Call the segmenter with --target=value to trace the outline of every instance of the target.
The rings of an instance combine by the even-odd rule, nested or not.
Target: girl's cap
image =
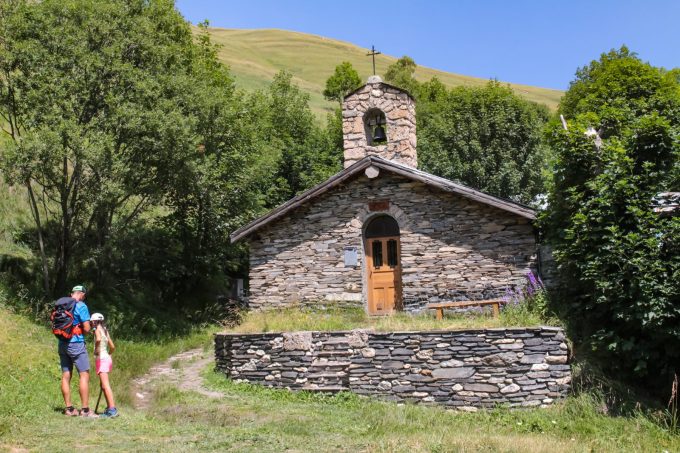
[[[104,320],[104,316],[100,313],[94,313],[93,315],[92,313],[90,320],[93,321],[102,321]]]

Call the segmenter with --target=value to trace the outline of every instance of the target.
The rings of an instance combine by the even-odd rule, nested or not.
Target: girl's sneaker
[[[116,408],[107,408],[104,413],[103,412],[100,416],[100,418],[113,418],[118,416],[119,414]]]
[[[79,410],[73,407],[72,407],[70,408],[66,408],[64,412],[65,415],[68,416],[78,416],[79,414]]]

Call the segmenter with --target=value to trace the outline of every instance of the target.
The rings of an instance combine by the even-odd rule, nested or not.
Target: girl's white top
[[[100,332],[100,341],[97,350],[95,350],[95,355],[100,359],[105,359],[110,357],[108,349],[108,333],[107,329],[102,327],[97,327]]]

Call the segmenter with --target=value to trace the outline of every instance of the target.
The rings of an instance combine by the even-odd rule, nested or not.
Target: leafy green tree
[[[195,131],[200,141],[193,156],[185,162],[184,171],[178,175],[178,180],[169,190],[164,203],[172,212],[156,221],[177,253],[169,256],[161,251],[157,252],[173,265],[161,283],[171,293],[184,294],[204,286],[209,286],[210,280],[225,274],[240,273],[246,258],[242,245],[232,246],[229,241],[229,233],[260,213],[262,197],[258,193],[260,185],[268,176],[266,161],[261,156],[259,131],[262,125],[259,114],[248,102],[247,96],[234,90],[233,81],[226,68],[219,61],[217,55],[218,47],[210,42],[206,24],[200,24],[194,67],[195,83],[192,110],[195,120]],[[150,265],[149,269],[167,268],[167,263]],[[148,274],[145,279],[159,279]]]
[[[593,352],[606,368],[621,377],[652,384],[669,383],[668,377],[677,372],[680,357],[680,217],[662,215],[654,210],[659,192],[679,191],[680,121],[680,86],[676,71],[666,71],[643,62],[624,47],[602,55],[600,59],[579,70],[558,111],[568,119],[568,131],[556,120],[549,127],[550,143],[555,154],[554,186],[549,198],[549,207],[542,221],[549,240],[553,245],[560,272],[560,289],[556,293],[560,311],[567,321],[572,337],[580,348]]]
[[[419,85],[414,76],[417,66],[415,62],[411,57],[403,56],[387,68],[384,79],[388,83],[408,91],[412,94],[416,95]]]
[[[357,71],[353,67],[350,62],[343,62],[335,68],[334,74],[327,79],[323,94],[326,99],[330,101],[336,101],[341,104],[345,96],[362,85],[362,82]]]
[[[521,202],[528,203],[544,191],[544,174],[546,166],[546,153],[542,138],[542,128],[549,116],[546,108],[520,98],[508,87],[492,81],[482,88],[458,87],[448,90],[435,79],[420,86],[418,92],[418,145],[420,167],[427,171],[449,179],[455,180],[491,194]]]
[[[225,147],[222,142],[233,138],[209,129],[228,124],[218,104],[233,92],[230,79],[219,71],[216,58],[195,42],[190,28],[169,0],[140,1],[49,0],[42,2],[17,1],[3,4],[0,25],[2,32],[0,58],[0,109],[5,119],[3,127],[12,141],[3,151],[2,167],[8,180],[25,186],[31,203],[36,233],[39,239],[45,292],[55,294],[65,290],[68,274],[81,264],[104,271],[115,254],[111,247],[112,240],[124,236],[144,214],[156,209],[171,190],[186,179],[197,158],[200,143],[211,150]],[[218,122],[209,125],[215,111]]]
[[[418,123],[418,145],[419,165],[424,170],[443,177],[454,180],[497,196],[525,203],[535,202],[537,196],[545,192],[547,154],[541,130],[549,118],[548,108],[520,98],[508,87],[492,80],[482,88],[458,87],[448,89],[435,77],[424,83],[418,82],[414,77],[417,65],[411,57],[404,56],[388,68],[384,79],[389,83],[407,90],[415,97]]]
[[[260,131],[265,142],[270,149],[269,153],[274,159],[272,180],[274,184],[268,183],[266,190],[266,207],[273,207],[286,201],[302,191],[324,180],[341,168],[342,148],[338,149],[334,134],[330,134],[318,125],[308,104],[309,96],[292,83],[292,76],[283,70],[276,75],[268,91],[259,102],[265,104],[260,108],[261,116],[265,121]],[[331,116],[329,124],[337,124],[336,116]]]

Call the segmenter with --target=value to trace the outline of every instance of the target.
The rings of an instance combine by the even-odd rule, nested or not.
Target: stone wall
[[[281,307],[293,304],[314,304],[319,301],[337,301],[362,306],[366,302],[364,263],[363,225],[375,215],[388,214],[397,219],[400,229],[403,305],[406,311],[417,311],[427,303],[443,300],[487,299],[502,296],[507,287],[523,282],[528,270],[536,268],[536,246],[532,224],[522,217],[382,170],[375,179],[362,175],[330,191],[263,228],[250,238],[250,307],[256,309]],[[345,266],[344,255],[347,248],[355,249],[359,258],[356,266]],[[370,203],[381,200],[380,210],[372,210]]]
[[[534,328],[378,333],[364,331],[243,334],[216,334],[215,339],[216,368],[234,380],[261,384],[272,387],[302,390],[335,392],[346,390],[363,395],[373,395],[388,400],[441,405],[465,410],[502,404],[514,407],[546,406],[567,395],[571,379],[567,344],[561,328]]]
[[[372,76],[362,88],[346,97],[343,103],[343,114],[344,164],[346,168],[366,156],[375,155],[413,167],[417,167],[416,140],[416,118],[415,103],[409,94],[399,89],[383,83],[379,76]],[[364,115],[372,109],[378,109],[384,113],[386,121],[385,131],[387,138],[387,143],[371,146],[366,131]]]

